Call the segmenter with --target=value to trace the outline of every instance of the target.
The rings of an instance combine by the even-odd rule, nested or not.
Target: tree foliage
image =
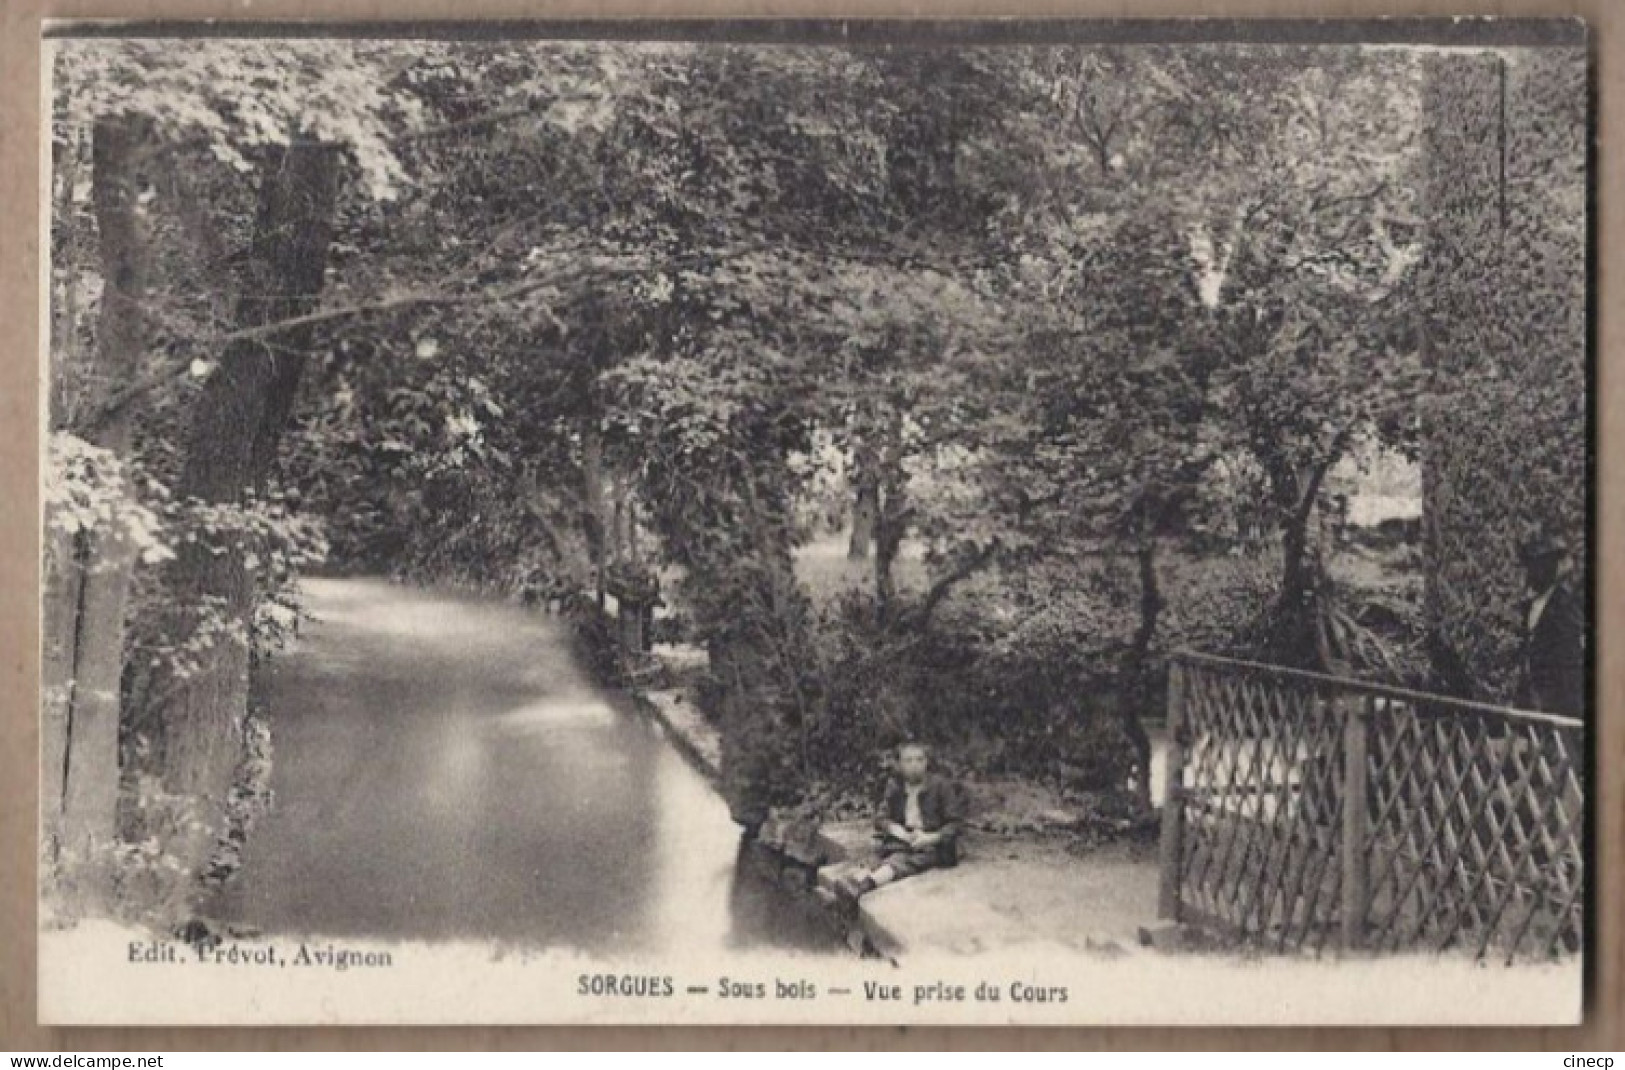
[[[1373,444],[1416,459],[1439,442],[1422,419],[1463,420],[1452,441],[1494,437],[1456,401],[1433,410],[1441,349],[1527,349],[1512,324],[1575,323],[1573,234],[1539,238],[1541,222],[1579,218],[1571,202],[1528,205],[1529,284],[1440,285],[1484,258],[1419,220],[1450,199],[1447,146],[1428,118],[1438,87],[1411,52],[1291,47],[777,48],[668,43],[264,41],[95,41],[59,45],[53,104],[52,523],[63,532],[119,521],[140,544],[123,714],[127,740],[142,739],[173,692],[197,693],[190,673],[230,679],[219,703],[242,707],[249,655],[210,663],[215,643],[266,653],[297,623],[295,576],[330,551],[332,565],[603,603],[610,586],[663,571],[689,637],[709,650],[708,703],[724,725],[736,810],[747,820],[815,778],[864,767],[867,752],[899,734],[939,735],[1013,767],[1060,761],[1090,783],[1149,785],[1145,717],[1160,708],[1161,657],[1182,641],[1325,667],[1382,671],[1351,592],[1331,579],[1327,479]],[[132,184],[146,270],[136,373],[108,383],[93,360],[109,293],[94,206],[91,131],[99,121],[141,128]],[[833,599],[809,587],[797,560],[813,489],[832,484],[868,511],[874,550],[857,588]],[[1491,408],[1537,397],[1572,410],[1583,383],[1510,372],[1472,395]],[[1545,486],[1578,486],[1572,436],[1536,455]],[[1463,302],[1517,289],[1516,316]],[[209,721],[169,718],[179,736],[220,734]],[[1501,449],[1486,440],[1436,468]],[[128,442],[96,443],[123,420]]]

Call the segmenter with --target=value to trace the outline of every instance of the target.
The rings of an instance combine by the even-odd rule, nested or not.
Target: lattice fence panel
[[[1322,949],[1334,936],[1372,950],[1465,949],[1479,957],[1538,958],[1579,950],[1583,929],[1584,737],[1580,722],[1264,665],[1190,654],[1175,658],[1176,797],[1170,800],[1175,821],[1165,823],[1165,881],[1179,915],[1279,949]]]
[[[1195,669],[1186,674],[1183,732],[1185,743],[1182,884],[1192,911],[1229,929],[1284,947],[1323,942],[1328,923],[1335,922],[1340,802],[1335,786],[1342,759],[1338,724],[1318,687],[1274,687],[1270,681]]]
[[[1469,948],[1476,956],[1545,957],[1579,949],[1582,934],[1584,792],[1581,784],[1584,743],[1579,726],[1556,718],[1508,717],[1444,706],[1379,699],[1373,702],[1370,857],[1371,895],[1366,919],[1372,947]]]

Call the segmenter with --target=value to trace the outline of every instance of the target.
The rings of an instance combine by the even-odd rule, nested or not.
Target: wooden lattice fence
[[[1464,949],[1478,957],[1545,958],[1579,950],[1583,928],[1585,795],[1583,726],[1579,721],[1230,659],[1183,653],[1170,662],[1170,769],[1163,817],[1161,914],[1282,949]]]

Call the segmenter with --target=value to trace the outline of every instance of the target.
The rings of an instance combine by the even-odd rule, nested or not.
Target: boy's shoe
[[[850,870],[837,877],[833,883],[838,896],[846,900],[855,902],[859,897],[874,889],[875,885],[869,874],[861,870]]]

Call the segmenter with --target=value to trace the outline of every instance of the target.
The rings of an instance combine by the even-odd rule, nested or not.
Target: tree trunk
[[[119,757],[120,687],[123,669],[126,603],[136,555],[134,547],[120,530],[85,537],[81,569],[71,700],[63,765],[62,830],[63,847],[88,849],[113,837],[120,780]]]
[[[42,786],[48,833],[73,862],[89,860],[95,844],[113,837],[120,775],[118,753],[121,678],[124,654],[125,608],[136,552],[116,518],[96,530],[56,538],[45,596],[45,681],[57,703],[45,727]],[[141,120],[100,120],[92,131],[92,198],[98,229],[104,283],[91,381],[99,393],[136,375],[144,354],[145,336],[141,309],[146,287],[146,250],[140,222],[136,157],[150,135],[150,126]],[[121,415],[104,423],[89,439],[121,460],[128,454],[131,432],[128,416]]]
[[[1150,787],[1152,748],[1144,723],[1145,716],[1151,712],[1155,690],[1152,677],[1151,648],[1165,603],[1161,593],[1156,567],[1156,544],[1154,535],[1143,538],[1135,554],[1140,591],[1139,618],[1128,653],[1124,676],[1127,685],[1122,706],[1122,724],[1132,746],[1139,772],[1136,778],[1136,801],[1148,810],[1153,804]]]
[[[854,495],[852,514],[852,526],[847,553],[849,560],[861,560],[867,558],[875,538],[875,530],[880,508],[877,463],[872,449],[865,445],[855,451],[852,472]]]
[[[113,838],[119,785],[119,683],[124,661],[124,611],[134,558],[133,550],[118,531],[79,535],[62,541],[62,563],[52,567],[45,599],[45,679],[48,690],[42,734],[41,782],[47,846],[71,865],[78,866],[95,859],[97,846]]]
[[[583,529],[592,564],[596,603],[600,612],[606,610],[607,536],[605,518],[604,482],[601,434],[595,417],[589,419],[582,433],[583,453]]]
[[[208,646],[190,677],[171,676],[163,689],[164,778],[169,791],[204,797],[212,803],[222,799],[238,754],[240,728],[247,710],[249,657],[248,631],[254,608],[254,580],[244,563],[244,547],[226,534],[226,541],[183,546],[171,573],[181,628],[194,627],[204,611],[229,630]],[[178,496],[211,504],[239,504],[245,492],[264,486],[297,394],[309,342],[308,332],[294,331],[269,339],[242,339],[229,346],[207,382],[197,405]],[[336,203],[340,155],[336,146],[297,141],[270,165],[263,181],[256,230],[237,305],[238,327],[250,328],[312,311],[322,289]]]
[[[640,570],[643,563],[642,553],[639,542],[639,527],[637,498],[629,489],[625,495],[624,512],[626,559],[632,570]]]
[[[1294,518],[1284,527],[1282,535],[1282,580],[1281,599],[1284,606],[1298,606],[1309,589],[1309,571],[1307,563],[1307,530],[1304,522]]]
[[[613,566],[618,568],[624,564],[627,558],[626,543],[626,485],[624,479],[617,473],[610,477],[610,511],[608,528],[610,536],[609,560]]]
[[[894,566],[901,544],[901,533],[883,522],[878,528],[875,548],[874,571],[878,621],[882,629],[888,627],[892,619],[896,598],[896,588]]]
[[[56,292],[52,301],[51,360],[60,369],[74,368],[81,357],[80,334],[82,318],[82,285],[80,272],[69,272],[55,287]],[[69,236],[63,243],[67,247],[83,230],[81,216],[73,209],[74,193],[84,165],[86,140],[78,130],[70,130],[70,143],[66,151],[55,156],[60,184],[53,200],[53,228]],[[77,399],[74,395],[75,377],[63,373],[50,376],[50,395],[48,399],[49,427],[53,430],[72,426]],[[93,131],[87,147],[94,149],[95,141]]]
[[[1324,653],[1318,641],[1317,609],[1319,565],[1312,559],[1309,532],[1321,486],[1334,461],[1334,457],[1315,465],[1303,479],[1294,478],[1290,485],[1277,488],[1276,498],[1291,503],[1282,525],[1282,580],[1274,621],[1273,656],[1287,666],[1314,670],[1326,669]]]
[[[81,581],[78,537],[49,528],[49,516],[44,534],[44,583],[42,592],[40,796],[41,800],[42,840],[48,855],[60,846],[74,659],[76,649]]]
[[[907,474],[902,464],[901,417],[897,415],[893,418],[889,439],[875,466],[876,502],[874,571],[878,621],[882,629],[889,627],[894,619],[896,608],[895,562],[900,553],[912,513],[907,494]]]

